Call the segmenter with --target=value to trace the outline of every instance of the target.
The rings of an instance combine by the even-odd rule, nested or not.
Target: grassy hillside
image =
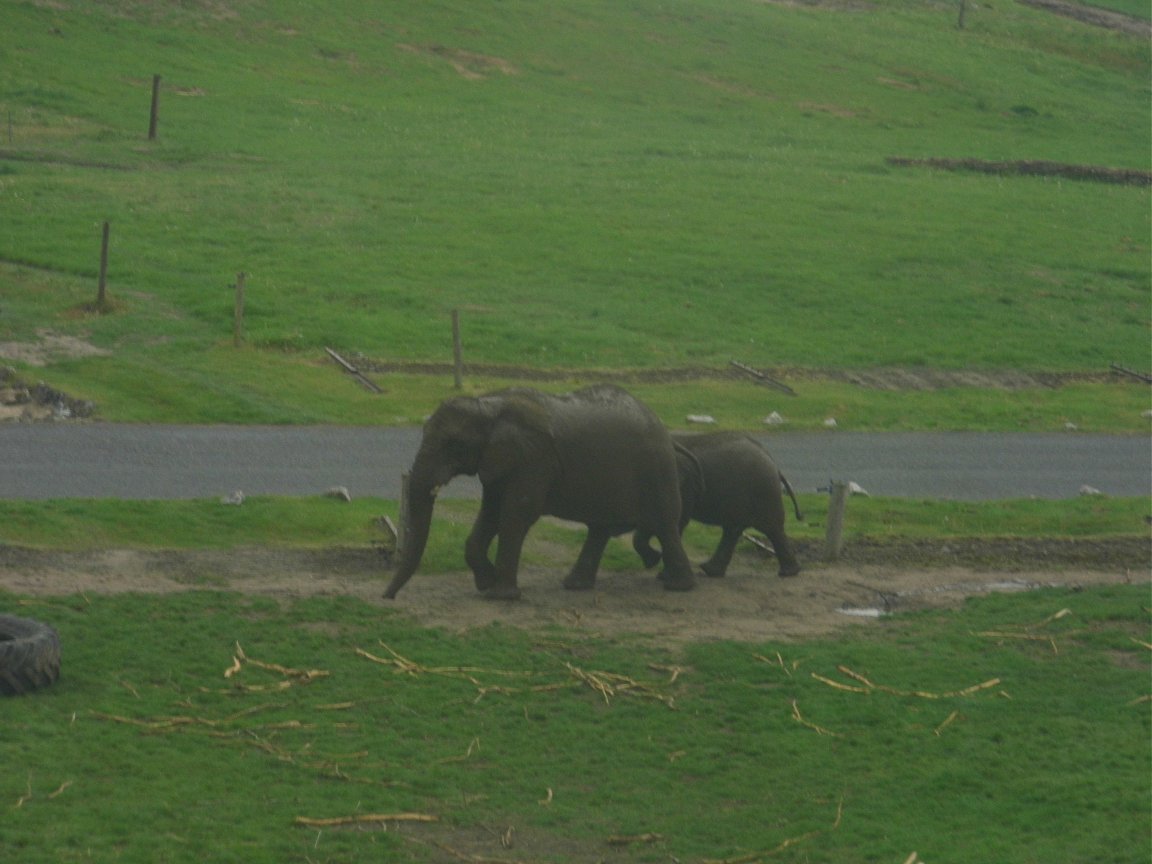
[[[383,3],[302,4],[278,0],[153,5],[111,0],[103,3],[6,3],[0,102],[9,122],[0,145],[0,342],[35,343],[45,331],[79,336],[110,354],[79,359],[56,354],[36,375],[99,402],[108,417],[256,420],[339,417],[339,402],[367,399],[351,389],[334,400],[322,347],[393,361],[450,360],[449,310],[460,308],[468,361],[574,368],[722,365],[734,357],[761,367],[920,366],[959,369],[1102,370],[1111,362],[1147,366],[1150,284],[1149,187],[894,167],[888,157],[1035,160],[1149,170],[1148,39],[1091,26],[1014,3],[970,5],[961,31],[954,2],[891,0],[870,9],[725,0]],[[108,313],[93,315],[101,222],[112,223]],[[246,272],[247,352],[232,349],[233,281]],[[152,75],[162,75],[158,139],[146,140]]]

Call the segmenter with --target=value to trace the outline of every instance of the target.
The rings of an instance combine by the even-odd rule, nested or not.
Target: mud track
[[[847,626],[874,624],[878,617],[911,610],[958,606],[965,598],[995,591],[1022,591],[1042,587],[1149,582],[1152,565],[1149,541],[1135,538],[1104,541],[1012,541],[958,540],[945,543],[856,543],[834,565],[818,562],[818,550],[800,546],[805,573],[789,580],[775,577],[775,566],[749,547],[739,552],[726,579],[700,578],[697,590],[689,593],[664,592],[651,571],[605,572],[593,592],[566,592],[560,585],[566,564],[525,568],[520,575],[525,598],[516,603],[492,603],[477,596],[469,573],[417,574],[392,603],[381,596],[389,577],[390,556],[368,548],[307,550],[255,547],[226,550],[108,550],[81,552],[42,551],[0,545],[0,588],[30,596],[132,592],[160,594],[197,589],[226,590],[285,599],[316,595],[354,596],[410,618],[418,624],[458,632],[495,623],[527,629],[555,627],[612,638],[642,636],[670,645],[699,640],[798,641],[825,636]]]

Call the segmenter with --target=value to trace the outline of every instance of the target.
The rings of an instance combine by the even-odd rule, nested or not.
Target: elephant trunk
[[[385,599],[393,599],[410,578],[419,566],[427,543],[435,500],[439,486],[430,480],[428,472],[415,471],[410,479],[407,497],[407,519],[403,529],[403,536],[399,563],[392,579],[384,594]]]

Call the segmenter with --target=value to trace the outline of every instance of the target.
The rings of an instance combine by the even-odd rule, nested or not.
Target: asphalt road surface
[[[220,497],[238,490],[247,495],[311,495],[342,485],[355,497],[398,498],[401,472],[407,469],[420,443],[419,428],[282,427],[131,425],[101,424],[0,424],[0,499],[96,498],[163,499]],[[865,433],[832,431],[809,433],[773,433],[760,436],[798,492],[812,492],[833,480],[854,481],[873,495],[978,500],[1032,497],[1055,499],[1075,497],[1085,485],[1112,496],[1148,496],[1152,490],[1152,448],[1149,437],[1081,434]],[[450,497],[479,497],[479,484],[472,478],[457,478],[442,493]]]

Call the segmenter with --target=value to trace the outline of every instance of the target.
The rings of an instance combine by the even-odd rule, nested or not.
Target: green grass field
[[[955,611],[899,616],[870,628],[802,644],[698,643],[678,651],[639,640],[611,641],[568,629],[531,633],[494,625],[460,634],[416,628],[388,609],[340,598],[278,600],[199,591],[165,596],[74,596],[22,605],[19,597],[0,595],[0,605],[55,623],[66,649],[59,683],[33,696],[6,700],[0,740],[0,834],[6,859],[34,864],[77,861],[440,862],[459,860],[491,862],[894,862],[954,860],[1136,863],[1148,858],[1149,625],[1146,587],[1119,587],[983,598]],[[431,823],[382,823],[370,817],[398,813],[436,817]],[[299,820],[352,820],[343,827]]]
[[[298,498],[259,496],[246,499],[243,507],[222,506],[217,500],[134,501],[110,499],[76,499],[37,501],[0,500],[0,545],[45,549],[84,550],[115,548],[159,549],[230,548],[247,545],[296,548],[363,547],[386,539],[376,520],[385,515],[398,520],[397,502],[365,497],[346,502],[324,497]],[[874,540],[941,539],[961,537],[1053,537],[1082,538],[1145,535],[1146,499],[1094,496],[1050,501],[1027,499],[985,502],[938,501],[895,498],[853,497],[845,536]],[[436,518],[422,570],[463,569],[462,543],[479,506],[477,500],[444,499],[437,503]],[[800,523],[789,517],[788,533],[799,539],[815,541],[823,539],[829,498],[824,494],[802,494],[797,497],[807,520]],[[543,521],[532,532],[567,539],[574,552],[583,538],[583,526]],[[716,544],[720,529],[691,524],[685,538],[699,554]],[[626,566],[635,569],[638,562],[630,556]]]
[[[956,4],[894,0],[869,9],[710,0],[647,2],[365,4],[349,0],[312,7],[270,0],[259,4],[8,3],[0,78],[0,194],[6,221],[0,240],[0,342],[36,343],[45,332],[75,336],[111,353],[101,357],[53,357],[30,373],[99,405],[105,418],[150,420],[411,422],[432,408],[419,386],[395,388],[390,401],[340,387],[322,347],[392,361],[451,360],[449,312],[460,309],[466,361],[567,369],[723,366],[732,358],[760,367],[911,367],[1105,372],[1110,361],[1145,371],[1149,361],[1149,187],[892,167],[891,156],[1036,160],[1148,170],[1151,145],[1147,39],[1087,25],[1018,4],[969,5],[964,30],[956,29]],[[107,315],[84,311],[95,299],[101,222],[112,223]],[[1132,432],[1127,418],[1147,407],[1146,389],[1126,385],[1123,412],[1106,414],[1105,428]],[[233,282],[246,272],[246,350],[233,350]],[[1114,400],[1115,387],[1096,385],[1075,397],[1077,414]],[[147,141],[151,81],[162,75],[158,139]],[[962,404],[945,422],[962,424],[973,400],[946,392]],[[1017,428],[1022,418],[1011,411],[998,428]],[[1044,391],[1021,397],[1048,405]]]

